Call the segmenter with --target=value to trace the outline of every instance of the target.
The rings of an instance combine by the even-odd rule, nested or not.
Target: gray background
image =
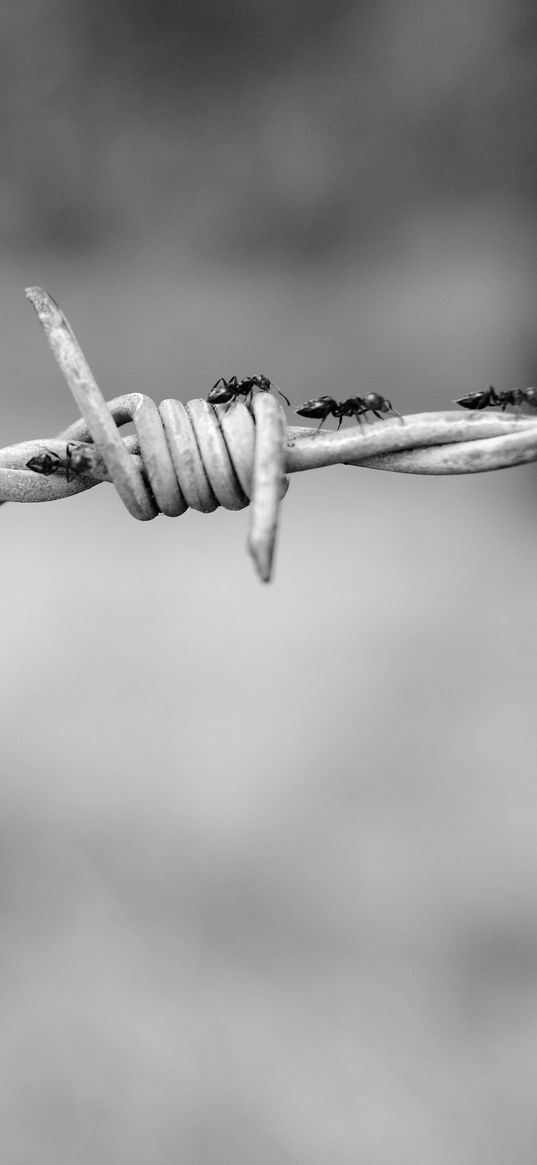
[[[284,507],[273,585],[259,585],[244,550],[247,512],[134,523],[108,485],[60,504],[1,508],[0,1159],[3,1165],[223,1165],[533,1165],[537,1151],[537,860],[535,580],[537,565],[534,468],[473,477],[418,479],[342,467],[294,476]],[[40,282],[63,304],[107,397],[136,389],[159,399],[204,396],[218,376],[262,371],[278,382],[295,404],[320,393],[384,392],[403,413],[445,407],[467,390],[535,384],[535,51],[537,23],[532,4],[520,2],[288,0],[146,1],[20,0],[2,13],[0,222],[1,444],[56,433],[77,414],[22,290]]]

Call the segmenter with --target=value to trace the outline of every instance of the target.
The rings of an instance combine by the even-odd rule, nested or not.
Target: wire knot
[[[88,489],[105,480],[111,481],[129,512],[140,521],[150,520],[160,513],[175,518],[190,508],[208,514],[219,506],[237,511],[251,504],[248,548],[263,582],[271,578],[280,504],[289,486],[287,474],[337,463],[406,473],[447,474],[483,472],[537,460],[537,419],[486,413],[431,412],[395,419],[336,432],[286,425],[282,407],[266,388],[272,382],[257,376],[242,382],[224,382],[224,402],[164,400],[158,405],[144,393],[130,393],[106,402],[65,316],[52,298],[40,288],[28,288],[26,293],[37,313],[50,346],[80,410],[81,418],[52,439],[26,442],[0,450],[0,503],[52,500]],[[298,411],[318,418],[320,402],[332,402],[331,396],[308,402]],[[329,411],[341,420],[348,414],[334,401]],[[122,438],[118,429],[132,421],[135,434]],[[378,394],[353,399],[374,408]],[[249,408],[237,399],[248,386]],[[469,397],[458,402],[471,409],[475,403]]]

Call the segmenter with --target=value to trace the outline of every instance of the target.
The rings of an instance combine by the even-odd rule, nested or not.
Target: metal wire
[[[287,474],[337,463],[406,473],[449,474],[482,472],[537,460],[537,419],[495,413],[463,414],[454,411],[421,414],[333,432],[286,425],[282,407],[268,392],[255,393],[250,410],[241,402],[213,407],[204,400],[155,402],[143,393],[128,393],[106,403],[69,324],[60,309],[41,288],[27,290],[54,354],[83,416],[54,437],[28,441],[0,450],[0,504],[7,501],[30,502],[53,500],[89,489],[103,481],[111,481],[131,515],[145,522],[160,513],[175,518],[190,508],[208,514],[219,506],[236,511],[251,504],[248,547],[260,577],[267,582],[271,575],[280,503],[288,488]],[[87,451],[88,472],[73,475],[55,471],[48,476],[28,469],[28,460],[46,451],[57,456],[64,466],[71,441]],[[127,422],[133,422],[135,434],[122,439],[118,429]]]

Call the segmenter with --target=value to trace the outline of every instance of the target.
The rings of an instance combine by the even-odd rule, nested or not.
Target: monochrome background
[[[2,1165],[276,1165],[533,1165],[536,1159],[535,1082],[537,1077],[536,478],[533,466],[473,477],[436,479],[340,468],[295,475],[283,507],[274,582],[259,585],[244,549],[248,514],[223,512],[136,524],[107,485],[59,504],[2,507],[0,618],[0,1158]],[[537,15],[527,0],[173,0],[17,0],[0,17],[0,228],[1,444],[55,434],[77,416],[23,289],[41,283],[64,307],[106,397],[139,390],[159,399],[203,397],[218,377],[263,372],[298,405],[312,395],[384,392],[403,413],[445,408],[466,391],[535,384]]]

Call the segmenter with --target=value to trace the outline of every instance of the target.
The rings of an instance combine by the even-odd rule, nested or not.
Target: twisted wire
[[[190,508],[206,514],[220,506],[234,511],[251,504],[248,547],[261,578],[267,582],[271,574],[280,502],[288,489],[288,474],[337,463],[405,473],[450,474],[482,472],[537,460],[537,419],[525,416],[447,412],[425,413],[332,432],[299,426],[286,427],[282,406],[269,393],[255,393],[250,409],[241,402],[213,407],[205,399],[183,403],[170,399],[157,404],[146,394],[130,393],[105,401],[65,316],[47,293],[36,287],[26,291],[37,312],[54,355],[80,408],[82,416],[53,438],[23,442],[0,450],[0,503],[53,500],[89,489],[103,481],[111,481],[129,512],[140,521],[150,520],[160,513],[175,518]],[[66,443],[79,442],[88,452],[89,469],[70,478],[57,473],[47,476],[29,470],[27,462],[45,449],[65,461]],[[132,421],[135,434],[122,438],[118,429]]]

